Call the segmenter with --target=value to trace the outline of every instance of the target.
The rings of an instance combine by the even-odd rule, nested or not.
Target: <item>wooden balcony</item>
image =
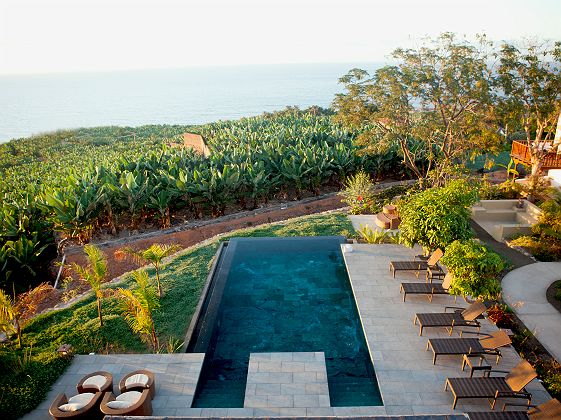
[[[519,141],[512,141],[511,158],[517,163],[521,163],[528,166],[531,166],[531,158],[527,143]],[[553,147],[553,142],[544,143],[544,148],[552,147],[553,151],[546,154],[542,160],[542,171],[546,171],[550,169],[561,169],[561,149],[558,153]]]

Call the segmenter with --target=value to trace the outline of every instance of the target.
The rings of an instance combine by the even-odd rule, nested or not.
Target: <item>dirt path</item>
[[[235,230],[269,223],[344,207],[340,197],[335,194],[330,194],[317,199],[308,199],[293,203],[286,204],[282,207],[277,206],[267,209],[238,213],[211,220],[192,223],[179,228],[170,229],[166,231],[153,232],[135,237],[97,244],[104,252],[108,260],[108,278],[115,278],[138,267],[135,263],[128,261],[118,261],[114,255],[115,251],[125,246],[140,249],[146,248],[154,243],[179,244],[183,249],[219,234]],[[66,250],[68,264],[73,263],[84,264],[85,260],[81,247],[75,247]]]

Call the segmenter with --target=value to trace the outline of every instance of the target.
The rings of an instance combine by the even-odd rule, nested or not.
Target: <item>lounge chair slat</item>
[[[448,378],[448,382],[455,395],[459,398],[493,398],[497,390],[501,392],[510,392],[511,390],[503,377],[484,377],[472,378],[464,377],[462,378]]]
[[[460,355],[467,354],[471,352],[477,354],[485,351],[480,342],[477,338],[432,338],[434,339],[429,339],[430,345],[435,353],[439,355]]]

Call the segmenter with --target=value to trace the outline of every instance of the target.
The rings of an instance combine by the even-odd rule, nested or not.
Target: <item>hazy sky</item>
[[[413,40],[447,31],[470,35],[484,31],[494,40],[511,40],[529,36],[561,40],[561,0],[340,0],[205,0],[0,0],[0,73],[27,73],[182,67],[195,66],[311,62],[382,62],[394,48],[408,45]]]

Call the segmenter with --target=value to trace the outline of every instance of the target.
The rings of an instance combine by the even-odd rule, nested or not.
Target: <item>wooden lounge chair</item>
[[[488,412],[466,412],[465,414],[468,416],[469,420],[529,420],[529,417],[526,412],[522,411],[512,411],[508,412],[494,411]]]
[[[445,385],[445,390],[450,389],[454,396],[452,408],[455,409],[458,399],[475,398],[483,398],[492,399],[491,408],[493,410],[498,398],[522,398],[527,399],[529,405],[531,402],[531,394],[525,390],[525,386],[538,376],[531,364],[524,359],[509,372],[494,370],[488,371],[488,376],[473,378],[447,378]],[[490,377],[494,373],[507,373],[506,377]]]
[[[503,411],[499,412],[495,411],[489,412],[467,412],[465,413],[470,420],[556,420],[561,419],[561,403],[556,399],[552,399],[538,406],[532,405],[525,405],[527,408],[534,407],[527,411],[504,411],[506,405],[521,406],[520,404],[507,403],[503,407]]]
[[[99,391],[95,393],[81,393],[68,399],[64,393],[58,394],[49,407],[49,412],[54,420],[65,419],[88,420],[100,420],[103,416],[100,410],[100,404],[102,400],[103,393]],[[87,398],[92,398],[85,405],[81,406],[84,400],[80,401],[80,396]]]
[[[555,398],[554,398],[540,405],[534,405],[528,404],[524,405],[528,410],[527,414],[528,414],[527,418],[534,420],[544,420],[561,419],[561,402]],[[517,411],[505,411],[507,406],[521,406],[521,404],[509,403],[505,403],[503,406],[503,412],[508,413],[514,413]]]
[[[494,355],[497,357],[496,362],[499,362],[501,355],[499,348],[511,344],[510,338],[503,330],[499,330],[491,334],[487,334],[477,333],[482,336],[478,338],[468,338],[464,337],[456,338],[434,338],[428,340],[426,350],[432,349],[433,353],[433,364],[435,364],[438,355]],[[464,368],[465,363],[462,363],[462,371]]]
[[[119,389],[121,393],[129,391],[134,390],[142,392],[144,389],[148,389],[150,392],[150,398],[153,399],[155,395],[155,383],[154,374],[147,370],[136,370],[124,376],[119,383]]]
[[[424,313],[416,314],[414,320],[414,325],[418,322],[420,326],[419,335],[422,337],[423,329],[427,327],[447,327],[450,336],[451,335],[454,327],[464,326],[465,327],[476,327],[478,332],[480,328],[480,324],[476,319],[485,312],[486,308],[483,302],[475,301],[467,308],[445,307],[445,313]],[[454,312],[446,312],[447,309],[454,309]]]
[[[406,261],[391,261],[389,267],[390,270],[393,274],[394,279],[396,271],[416,271],[417,278],[421,270],[425,270],[430,267],[438,268],[438,261],[443,257],[443,251],[440,249],[436,249],[432,254],[428,260],[418,259],[420,260]]]
[[[447,273],[444,279],[442,284],[434,283],[401,283],[400,292],[404,293],[403,297],[403,301],[405,302],[407,294],[422,294],[427,295],[428,299],[432,302],[432,299],[435,294],[448,294],[448,290],[451,284],[453,277],[451,273]]]
[[[152,415],[152,407],[150,395],[150,390],[146,388],[141,393],[138,391],[129,391],[118,396],[116,396],[111,392],[106,392],[101,402],[100,409],[103,414],[110,416],[148,416]],[[130,405],[126,406],[127,402],[130,404],[129,398],[125,398],[129,396],[135,397],[136,401]]]
[[[78,393],[92,392],[94,393],[99,391],[102,392],[106,392],[113,391],[113,378],[111,373],[104,371],[98,371],[89,374],[85,376],[81,379],[77,385],[77,389]]]

